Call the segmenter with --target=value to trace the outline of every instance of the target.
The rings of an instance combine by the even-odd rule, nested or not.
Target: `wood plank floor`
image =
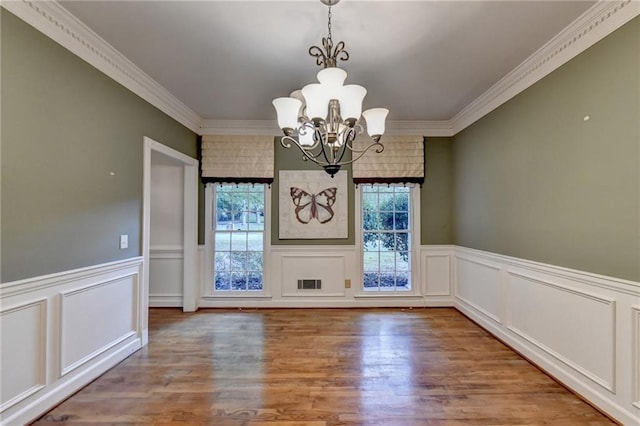
[[[285,426],[356,425],[607,425],[614,423],[544,374],[454,309],[383,309],[203,310],[194,314],[185,314],[176,309],[151,309],[150,314],[150,343],[38,420],[35,424],[61,423],[66,424],[214,425]]]

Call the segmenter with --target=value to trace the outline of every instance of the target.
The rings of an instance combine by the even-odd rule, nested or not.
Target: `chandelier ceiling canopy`
[[[291,93],[290,97],[274,98],[273,103],[276,110],[278,123],[284,134],[281,140],[282,147],[289,148],[294,145],[303,152],[303,159],[311,161],[319,165],[333,177],[342,166],[356,161],[373,147],[378,154],[385,148],[379,141],[385,130],[385,121],[389,111],[384,108],[373,108],[362,112],[362,104],[367,91],[364,87],[354,84],[344,84],[348,74],[342,69],[337,67],[337,61],[346,61],[350,58],[343,40],[334,45],[332,37],[332,7],[340,0],[319,0],[328,7],[328,36],[322,38],[322,48],[316,45],[309,48],[309,54],[316,59],[317,64],[324,67],[317,75],[318,83],[311,83]],[[354,149],[353,144],[357,136],[365,132],[361,122],[361,116],[366,121],[367,133],[372,141],[361,150]]]

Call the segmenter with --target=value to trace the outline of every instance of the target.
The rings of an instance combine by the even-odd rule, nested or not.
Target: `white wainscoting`
[[[231,297],[206,295],[201,298],[199,307],[270,307],[274,308],[301,307],[423,307],[427,304],[434,306],[453,306],[453,297],[433,294],[430,302],[422,296],[424,281],[428,278],[418,274],[423,282],[417,282],[420,291],[410,295],[374,295],[362,291],[362,277],[360,253],[356,246],[315,246],[270,246],[266,253],[265,293],[258,296],[241,296]],[[453,257],[453,246],[434,246],[421,252],[421,264],[427,264],[426,258],[433,255],[429,276],[434,293],[448,293],[450,269],[446,266]],[[297,290],[297,279],[322,279],[322,290]],[[205,250],[201,249],[200,254],[201,285],[204,290],[210,285],[205,266],[206,259]],[[350,280],[351,288],[346,287],[345,280]]]
[[[633,379],[634,401],[633,405],[638,409],[640,409],[640,305],[632,306],[633,337],[633,354],[632,358],[633,370]]]
[[[640,313],[638,306],[640,291],[639,283],[509,257],[460,247],[455,248],[455,306],[483,327],[602,410],[626,425],[640,425],[640,372],[640,350],[639,343]]]
[[[421,261],[420,265],[424,299],[427,306],[453,306],[453,297],[452,284],[455,271],[453,269],[454,261],[455,247],[451,246],[434,246],[421,246]]]
[[[2,352],[1,394],[2,400],[0,407],[1,412],[27,398],[44,387],[46,383],[46,370],[47,366],[46,347],[47,338],[46,317],[47,299],[40,299],[2,310],[0,317],[1,341],[1,348],[12,348]],[[14,330],[20,330],[19,334]]]
[[[500,298],[501,294],[500,283],[500,267],[488,261],[469,258],[458,255],[456,261],[457,265],[456,276],[456,298],[464,302],[487,318],[497,323],[501,323],[500,312]]]
[[[284,254],[280,257],[281,285],[281,296],[286,297],[343,297],[345,294],[345,256],[342,254],[335,255],[331,254]],[[321,288],[312,290],[303,290],[297,288],[298,280],[320,280],[321,284]]]
[[[142,269],[142,257],[71,271],[0,284],[0,306],[2,349],[0,424],[5,425],[25,424],[39,416],[141,347],[142,325],[140,276]]]
[[[183,307],[183,272],[184,262],[183,247],[175,245],[159,246],[150,246],[149,267],[149,307]]]
[[[60,365],[61,377],[85,364],[110,348],[136,334],[138,295],[138,280],[128,276],[109,281],[92,284],[88,286],[60,293],[60,309],[61,325],[60,350],[61,356]]]
[[[616,303],[614,299],[547,281],[540,280],[516,272],[508,272],[508,301],[507,328],[511,331],[611,392],[615,392],[615,325]]]

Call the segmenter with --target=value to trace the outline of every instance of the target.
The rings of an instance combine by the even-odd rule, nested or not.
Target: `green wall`
[[[516,97],[455,136],[453,146],[454,169],[453,204],[454,242],[458,245],[638,281],[640,277],[639,193],[640,95],[640,18],[636,18]]]
[[[638,281],[640,278],[640,18],[635,19],[453,138],[426,138],[426,179],[421,191],[421,244],[454,244]],[[2,135],[2,282],[11,281],[140,255],[142,191],[142,139],[145,135],[196,158],[197,135],[1,8]],[[349,218],[349,238],[336,240],[278,240],[278,199],[273,197],[272,244],[355,244],[354,215]],[[294,150],[284,150],[276,141],[276,170],[314,169]],[[118,235],[129,234],[130,249],[118,250]],[[349,201],[352,212],[356,193],[350,182]]]
[[[453,188],[453,175],[452,138],[437,138],[427,137],[425,141],[425,181],[421,189],[421,204],[420,208],[421,216],[421,245],[453,244],[452,216]]]
[[[196,135],[163,113],[5,10],[1,12],[2,167],[1,171],[2,221],[2,282],[43,275],[137,256],[141,254],[142,170],[143,136],[147,136],[196,158]],[[129,249],[118,250],[119,234],[129,234]]]

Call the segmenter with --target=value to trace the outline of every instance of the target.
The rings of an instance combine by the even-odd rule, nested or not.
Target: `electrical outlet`
[[[120,235],[119,246],[120,250],[129,248],[128,247],[128,235],[124,234],[126,235]]]
[[[351,288],[351,280],[349,279],[345,279],[345,288]]]

